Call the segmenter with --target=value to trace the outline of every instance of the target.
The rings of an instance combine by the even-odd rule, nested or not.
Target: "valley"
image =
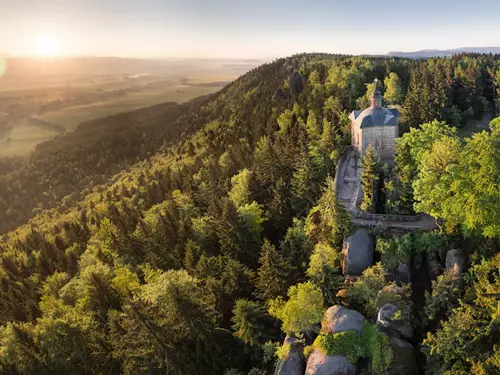
[[[0,112],[2,121],[0,123],[0,156],[19,156],[28,154],[40,143],[47,141],[64,132],[72,132],[79,124],[92,120],[120,113],[167,102],[183,103],[197,97],[210,94],[218,90],[255,65],[257,61],[211,59],[171,60],[136,60],[97,58],[76,59],[67,58],[52,60],[31,59],[6,61],[8,68],[0,78]],[[28,118],[38,119],[49,125],[53,124],[56,129],[47,129],[47,126],[39,126]]]

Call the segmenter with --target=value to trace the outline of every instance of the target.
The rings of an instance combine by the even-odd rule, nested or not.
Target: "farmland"
[[[37,144],[48,140],[61,133],[73,131],[80,123],[165,102],[175,102],[180,103],[215,92],[254,66],[258,62],[244,60],[200,59],[142,60],[106,58],[68,58],[50,61],[42,61],[35,59],[24,59],[9,61],[4,75],[0,77],[0,156],[25,155],[35,148]]]

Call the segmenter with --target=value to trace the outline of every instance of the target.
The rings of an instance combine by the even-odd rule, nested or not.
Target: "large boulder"
[[[393,359],[388,369],[380,375],[417,375],[418,371],[417,367],[414,347],[406,341],[395,337],[390,337],[390,343],[394,354]]]
[[[374,241],[372,236],[368,233],[366,229],[358,229],[356,232],[344,240],[343,249],[343,272],[347,275],[361,275],[363,271],[372,265],[374,252]]]
[[[398,277],[399,283],[410,283],[411,281],[411,277],[410,270],[407,264],[406,264],[402,262],[398,262]]]
[[[334,334],[351,330],[356,332],[360,335],[362,332],[366,318],[363,315],[356,311],[352,310],[340,305],[335,305],[329,308],[328,308],[324,315],[321,325],[321,333],[330,333]]]
[[[328,356],[324,354],[319,350],[315,349],[309,357],[306,368],[305,375],[356,375],[356,366],[350,363],[345,357],[340,355],[332,356]]]
[[[465,271],[466,263],[466,257],[462,250],[452,249],[447,252],[446,256],[445,267],[447,271],[451,271],[457,277],[461,275]]]
[[[290,345],[290,349],[282,365],[277,373],[279,375],[303,375],[305,367],[305,359],[303,353],[303,347],[301,343],[294,338],[287,336],[284,341],[284,345]]]
[[[410,340],[413,338],[413,329],[410,325],[406,324],[402,321],[394,319],[394,316],[399,309],[395,304],[387,303],[382,305],[378,312],[376,324],[379,329],[384,332],[391,336],[397,335],[405,339]]]

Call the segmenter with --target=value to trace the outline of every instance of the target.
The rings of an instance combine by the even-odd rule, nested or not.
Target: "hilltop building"
[[[377,86],[371,96],[371,106],[364,110],[356,110],[350,113],[352,141],[353,148],[357,151],[360,157],[362,157],[367,147],[372,146],[382,162],[393,162],[395,151],[395,140],[399,135],[399,111],[395,108],[388,109],[382,106],[382,95]]]

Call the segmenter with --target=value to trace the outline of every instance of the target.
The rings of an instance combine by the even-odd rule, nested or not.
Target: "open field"
[[[253,60],[217,59],[161,59],[151,60],[89,57],[87,58],[66,58],[44,59],[25,58],[7,60],[7,70],[0,77],[0,115],[3,119],[0,123],[0,156],[21,155],[29,153],[38,143],[45,141],[58,134],[55,129],[50,129],[51,123],[65,129],[61,131],[73,131],[80,123],[119,113],[166,102],[175,102],[180,103],[215,92],[261,62]],[[36,125],[36,119],[46,122]],[[29,123],[26,118],[35,118]]]
[[[222,86],[200,86],[177,85],[161,88],[157,88],[150,90],[145,90],[130,94],[118,99],[86,105],[65,108],[57,111],[52,111],[36,117],[47,122],[63,126],[69,131],[74,130],[80,123],[99,118],[106,117],[111,115],[144,107],[171,101],[181,103],[187,101],[196,97],[212,93],[218,90]]]
[[[25,155],[35,148],[37,144],[44,142],[59,134],[58,133],[29,123],[24,119],[16,123],[7,138],[8,139],[0,140],[0,157],[16,155]]]

